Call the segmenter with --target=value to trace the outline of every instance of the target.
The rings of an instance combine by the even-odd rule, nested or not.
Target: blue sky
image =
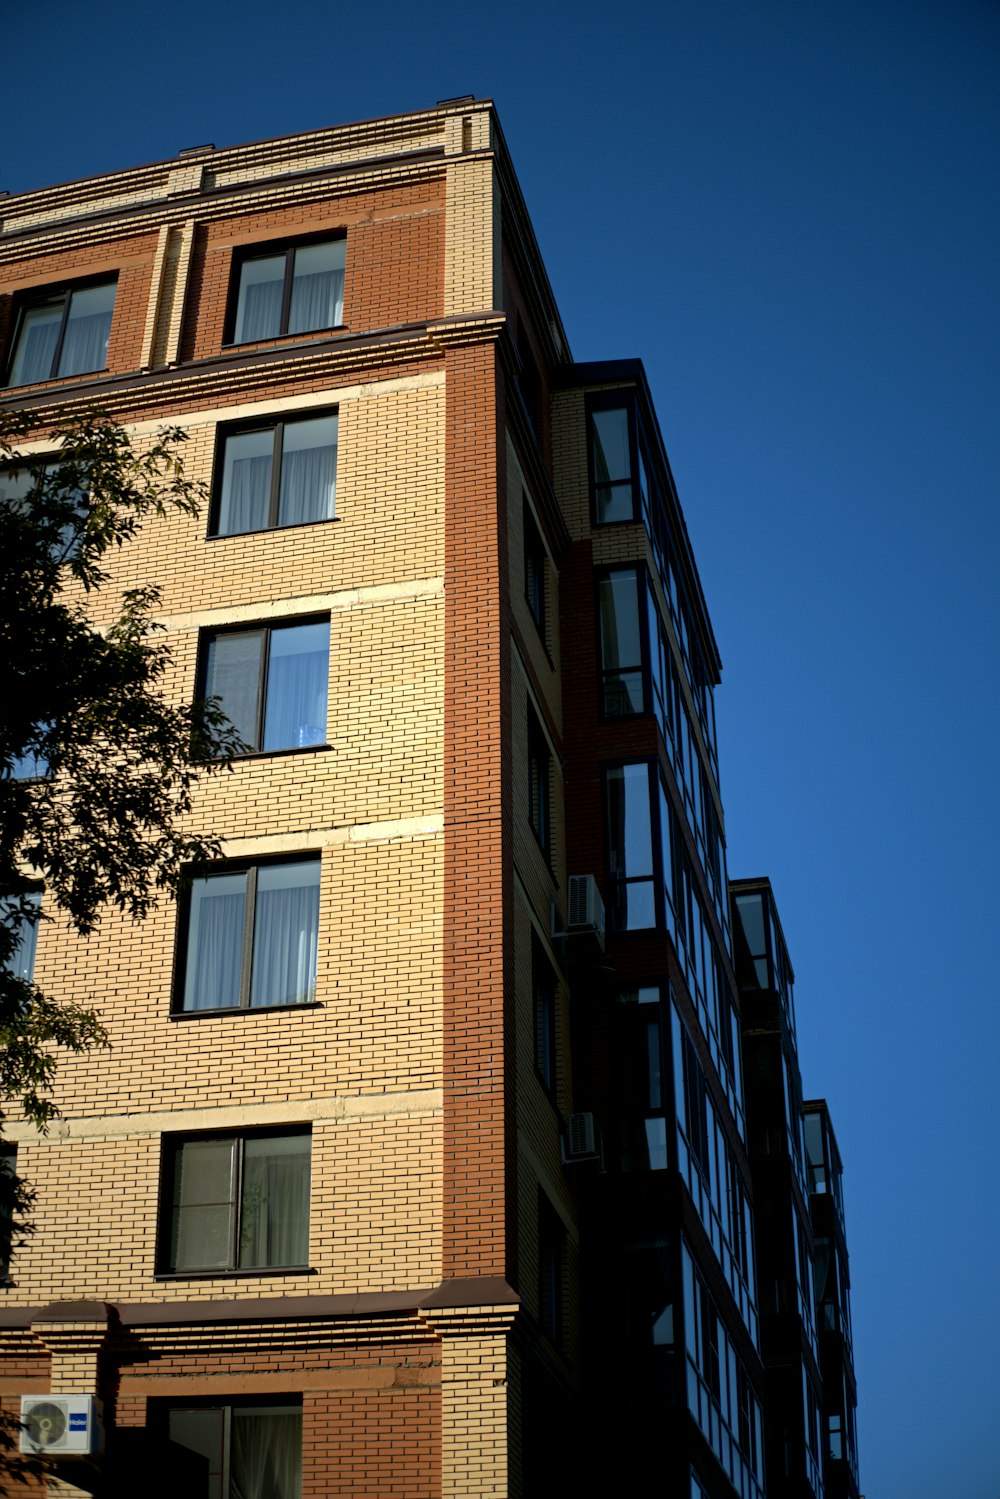
[[[1000,1009],[995,961],[997,805],[1000,407],[1000,172],[1000,8],[990,0],[678,0],[619,6],[514,1],[503,8],[420,6],[337,7],[299,0],[234,7],[184,0],[146,11],[116,0],[49,0],[42,47],[36,8],[16,5],[5,21],[7,126],[0,154],[0,187],[15,191],[167,156],[209,140],[219,146],[404,110],[469,91],[496,101],[576,358],[640,356],[646,363],[725,664],[718,719],[731,874],[772,876],[795,970],[805,1092],[829,1098],[844,1157],[854,1296],[862,1481],[869,1499],[998,1499],[1000,1278],[991,1270],[1000,1224],[996,1175]]]

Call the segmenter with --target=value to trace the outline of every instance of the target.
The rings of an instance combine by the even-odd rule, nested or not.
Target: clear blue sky
[[[1000,103],[1000,7],[991,0],[674,0],[626,5],[566,4],[334,6],[307,0],[137,7],[122,0],[50,0],[41,10],[21,2],[6,15],[5,121],[0,186],[14,191],[171,155],[204,141],[224,145],[424,106],[464,92],[495,98],[577,359],[640,355],[647,366],[726,666],[718,713],[732,875],[771,875],[795,965],[805,1092],[829,1098],[843,1151],[853,1275],[862,1477],[868,1499],[996,1499],[1000,1491],[998,1088],[1000,1009],[995,955],[997,810],[1000,403]]]

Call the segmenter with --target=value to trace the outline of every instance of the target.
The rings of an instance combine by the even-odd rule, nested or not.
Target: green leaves
[[[219,855],[217,843],[186,830],[196,786],[203,777],[225,771],[241,742],[216,702],[174,703],[163,692],[171,654],[154,617],[160,594],[148,585],[124,591],[114,624],[100,631],[88,621],[86,596],[109,585],[108,555],[134,538],[140,526],[173,511],[195,516],[206,497],[202,485],[186,478],[179,450],[187,436],[181,429],[163,429],[151,445],[138,452],[125,428],[103,416],[57,426],[45,459],[19,457],[17,445],[29,436],[26,418],[0,413],[0,763],[0,898],[0,999],[0,1128],[3,1102],[16,1102],[23,1115],[43,1130],[58,1113],[52,1094],[59,1051],[84,1052],[107,1043],[96,1010],[46,993],[10,968],[23,921],[36,911],[28,893],[43,886],[43,923],[60,914],[83,937],[93,932],[109,906],[141,921],[160,894],[176,891],[188,866]]]

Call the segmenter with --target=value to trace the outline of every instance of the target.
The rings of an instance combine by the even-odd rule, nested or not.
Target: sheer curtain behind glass
[[[240,1004],[241,959],[247,876],[244,871],[194,880],[191,890],[187,959],[183,1005],[185,1011],[234,1007]]]
[[[333,518],[335,509],[338,418],[333,416],[288,424],[284,431],[278,525],[287,526]]]
[[[265,713],[264,750],[303,747],[324,743],[326,733],[329,656],[329,622],[279,628],[272,631]]]
[[[284,865],[264,865],[258,870],[253,949],[253,963],[250,1002],[252,1006],[276,1005],[308,1002],[315,998],[318,934],[320,864],[318,860]]]
[[[278,336],[280,327],[286,259],[286,254],[263,257],[247,261],[241,266],[240,287],[234,343],[240,343]]]
[[[232,435],[226,441],[218,530],[223,536],[264,529],[268,523],[274,432],[273,427],[266,430]]]
[[[307,1134],[283,1137],[247,1137],[244,1146],[239,1268],[306,1264],[308,1259],[308,1236],[311,1139]]]
[[[59,363],[58,375],[63,376],[103,369],[105,365],[116,290],[116,283],[81,289],[72,293],[69,313]]]
[[[301,1488],[301,1410],[284,1407],[234,1407],[232,1411],[230,1457],[230,1499],[299,1499]]]
[[[294,272],[288,330],[289,334],[337,326],[342,320],[345,254],[345,242],[340,240],[328,243],[301,247],[295,251]]]
[[[58,302],[28,309],[23,314],[9,384],[15,386],[50,379],[64,307],[64,299],[60,298]]]

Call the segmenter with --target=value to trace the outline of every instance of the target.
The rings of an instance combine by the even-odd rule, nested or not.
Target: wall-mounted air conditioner
[[[569,1115],[566,1120],[565,1134],[563,1140],[563,1161],[567,1164],[589,1161],[600,1161],[602,1157],[602,1144],[599,1131],[592,1112],[578,1112]]]
[[[571,875],[568,879],[568,902],[567,935],[572,936],[591,934],[596,937],[599,947],[604,951],[605,933],[605,908],[594,875]]]
[[[102,1402],[94,1396],[70,1394],[21,1396],[21,1412],[20,1451],[31,1455],[61,1457],[94,1455],[103,1451]]]

